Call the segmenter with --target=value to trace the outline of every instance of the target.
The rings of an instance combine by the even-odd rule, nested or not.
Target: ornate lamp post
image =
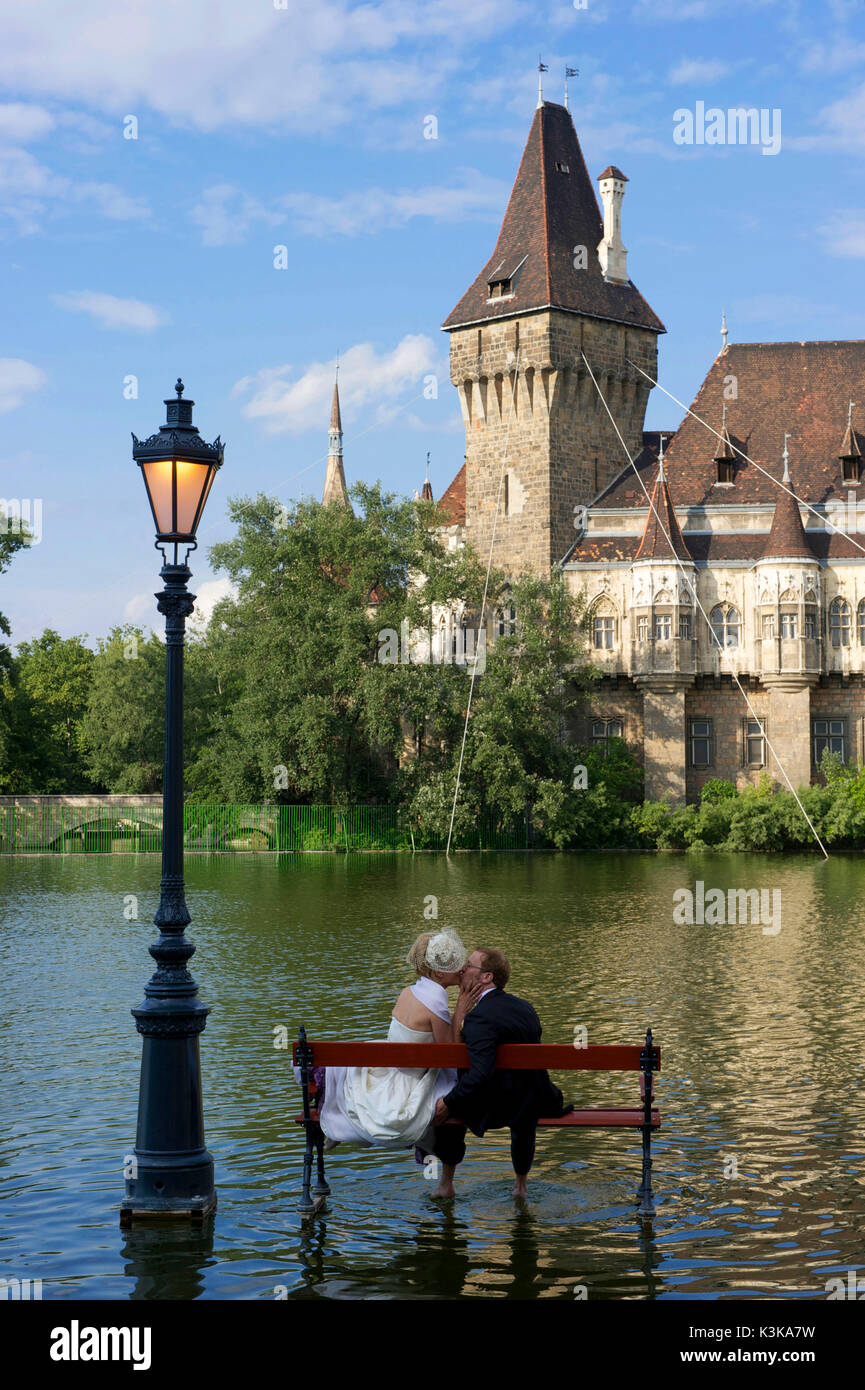
[[[221,439],[206,444],[192,422],[193,401],[182,399],[183,384],[178,378],[175,398],[166,400],[167,420],[157,433],[140,442],[133,433],[133,456],[142,472],[156,528],[156,547],[162,550],[164,590],[156,595],[158,608],[166,619],[166,706],[161,899],[154,921],[161,935],[149,948],[157,967],[145,989],[145,1001],[132,1012],[143,1041],[134,1177],[128,1178],[121,1208],[121,1224],[156,1216],[205,1216],[216,1208],[212,1155],[205,1149],[198,1035],[204,1029],[209,1009],[198,1000],[197,986],[186,966],[196,947],[183,933],[190,919],[183,892],[183,654],[186,618],[193,612],[194,596],[186,589],[191,573],[186,563],[212,483],[224,457]],[[167,558],[166,547],[174,547],[171,561]],[[187,552],[181,562],[177,557],[181,547]]]

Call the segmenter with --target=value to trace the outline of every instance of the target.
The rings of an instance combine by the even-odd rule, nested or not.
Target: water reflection
[[[208,1231],[116,1226],[124,1156],[133,1146],[141,1044],[129,1014],[152,968],[147,952],[158,895],[158,858],[6,859],[0,865],[6,983],[13,1004],[0,1023],[6,1123],[0,1135],[4,1267],[20,1277],[43,1278],[46,1298],[273,1298],[280,1286],[293,1298],[571,1298],[581,1283],[594,1298],[824,1297],[827,1278],[862,1266],[860,1233],[865,1215],[865,1145],[861,1005],[865,983],[865,862],[857,856],[829,861],[725,856],[510,856],[471,857],[312,856],[188,861],[199,993],[213,1010],[201,1043],[208,1148],[215,1154],[220,1206]],[[506,1132],[471,1141],[453,1205],[437,1206],[410,1155],[336,1151],[327,1164],[333,1191],[326,1216],[309,1227],[298,1220],[302,1137],[292,1120],[300,1105],[287,1051],[274,1047],[276,1025],[322,1037],[383,1038],[395,998],[409,977],[403,961],[430,894],[438,897],[440,922],[456,924],[470,945],[499,945],[512,957],[512,989],[536,1005],[547,1041],[570,1041],[579,1023],[591,1042],[640,1042],[649,1023],[664,1054],[657,1094],[663,1122],[653,1144],[657,1220],[647,1229],[636,1217],[640,1135],[619,1131],[544,1131],[525,1207],[512,1201]],[[758,925],[690,926],[673,922],[673,893],[700,880],[708,887],[781,889],[782,929],[766,937]],[[588,1105],[638,1101],[636,1075],[558,1074],[567,1097]],[[137,922],[122,917],[128,893],[139,896]]]

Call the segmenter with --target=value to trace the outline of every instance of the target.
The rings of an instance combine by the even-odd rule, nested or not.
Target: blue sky
[[[718,350],[722,306],[733,342],[865,337],[865,3],[855,0],[598,0],[521,3],[517,0],[396,0],[363,4],[270,0],[148,0],[146,6],[123,0],[5,0],[0,21],[0,497],[43,499],[42,538],[0,578],[0,605],[20,642],[49,627],[95,639],[118,622],[159,623],[153,599],[159,560],[130,436],[155,430],[177,374],[183,375],[203,435],[226,440],[226,459],[203,520],[194,585],[207,606],[221,590],[206,562],[206,545],[228,536],[227,497],[263,491],[283,499],[322,492],[334,359],[340,351],[346,473],[409,494],[422,483],[427,449],[437,496],[462,464],[463,434],[440,324],[491,253],[536,102],[538,53],[549,66],[544,95],[560,102],[565,63],[580,69],[571,83],[571,108],[592,178],[612,161],[630,178],[622,214],[629,273],[669,330],[660,341],[660,381],[689,403]],[[678,145],[673,113],[698,104],[780,110],[781,148],[774,156],[748,145]],[[646,427],[676,428],[682,411],[655,390]],[[423,397],[427,374],[438,376],[438,400]],[[287,269],[273,267],[276,245],[287,247]]]

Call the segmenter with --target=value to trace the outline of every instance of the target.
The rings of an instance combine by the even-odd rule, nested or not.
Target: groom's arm
[[[490,1020],[470,1014],[463,1025],[464,1040],[469,1052],[470,1068],[459,1080],[456,1085],[443,1099],[449,1113],[459,1119],[463,1118],[473,1099],[489,1084],[495,1070],[498,1041],[495,1029]]]

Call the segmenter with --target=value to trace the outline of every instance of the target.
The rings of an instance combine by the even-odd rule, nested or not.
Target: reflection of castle
[[[546,573],[561,563],[570,585],[589,599],[592,658],[605,672],[579,736],[599,742],[620,731],[646,762],[646,796],[694,799],[708,777],[754,781],[761,769],[780,775],[766,741],[729,673],[735,671],[794,785],[809,782],[824,747],[864,760],[865,576],[862,551],[827,526],[829,512],[863,486],[861,448],[847,404],[865,388],[865,341],[726,345],[712,366],[692,407],[717,435],[690,417],[664,441],[642,429],[651,379],[657,376],[657,336],[666,330],[628,277],[620,224],[626,177],[612,165],[600,176],[601,216],[570,115],[559,104],[539,103],[493,255],[443,325],[450,335],[451,378],[458,392],[466,429],[466,462],[441,499],[451,518],[451,545],[470,538],[482,556],[488,554],[506,440],[507,465],[492,557],[505,571]],[[651,511],[582,359],[583,352],[658,512]],[[737,447],[815,507],[803,516],[794,499],[736,452]],[[714,633],[696,606],[685,575],[692,577]],[[575,507],[588,508],[581,531],[574,532]]]

